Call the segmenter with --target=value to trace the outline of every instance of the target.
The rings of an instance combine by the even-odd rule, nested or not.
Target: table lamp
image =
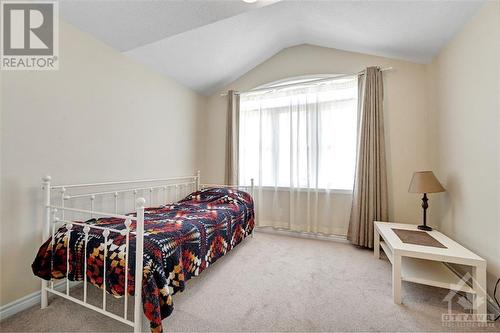
[[[427,231],[431,231],[433,229],[426,225],[426,210],[428,207],[428,202],[427,193],[433,193],[444,192],[445,190],[435,176],[432,171],[420,171],[418,172],[414,172],[408,191],[411,193],[423,193],[422,201],[423,215],[423,225],[419,225],[418,229]]]

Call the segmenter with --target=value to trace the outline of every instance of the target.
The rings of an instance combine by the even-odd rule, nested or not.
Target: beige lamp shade
[[[432,171],[420,171],[414,173],[408,191],[411,193],[429,193],[444,192],[445,190],[443,186],[440,183],[435,176]]]

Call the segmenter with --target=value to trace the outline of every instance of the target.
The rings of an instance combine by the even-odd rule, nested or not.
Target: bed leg
[[[41,283],[41,309],[43,309],[47,307],[48,305],[48,292],[46,289],[48,286],[48,282],[45,280],[44,279]]]
[[[146,202],[144,198],[138,198],[136,202],[136,251],[135,264],[136,262],[135,271],[135,283],[134,316],[134,331],[135,333],[143,331],[143,316],[142,294],[143,260],[143,254],[144,246],[143,248],[144,225],[144,207]]]
[[[44,219],[44,223],[42,231],[42,244],[46,241],[49,236],[51,219],[51,208],[49,207],[51,203],[50,195],[51,193],[51,177],[49,176],[42,177],[43,183],[42,187],[44,191],[44,212],[45,214]],[[48,293],[47,289],[48,285],[48,281],[42,279],[41,286],[41,308],[43,309],[48,306]]]

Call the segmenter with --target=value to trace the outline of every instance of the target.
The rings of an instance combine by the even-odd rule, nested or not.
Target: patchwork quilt
[[[252,197],[246,192],[225,188],[208,188],[191,194],[179,202],[145,210],[144,265],[142,288],[143,311],[150,321],[152,331],[162,331],[161,321],[172,313],[173,307],[172,297],[176,292],[184,290],[186,281],[199,274],[238,244],[254,230],[254,207]],[[83,227],[73,225],[69,242],[66,227],[59,228],[52,239],[47,240],[40,248],[32,266],[35,275],[46,280],[66,278],[66,254],[69,248],[69,279],[75,281],[83,281],[83,274],[87,274],[87,281],[98,287],[103,288],[103,278],[104,260],[106,260],[105,284],[107,292],[117,297],[123,296],[125,291],[125,274],[128,274],[127,293],[134,295],[135,249],[135,236],[130,233],[129,252],[129,270],[125,273],[125,236],[111,232],[106,245],[101,231],[91,229],[86,250]],[[102,218],[88,220],[86,223],[118,229],[125,229],[124,220],[116,218]],[[130,228],[135,232],[135,221]],[[84,273],[84,264],[87,260],[87,269]],[[107,246],[107,258],[103,257]]]

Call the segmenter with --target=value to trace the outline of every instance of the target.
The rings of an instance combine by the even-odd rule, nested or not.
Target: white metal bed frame
[[[67,241],[69,245],[73,225],[83,226],[85,253],[87,249],[89,233],[91,229],[100,230],[104,238],[104,259],[107,257],[109,236],[113,234],[119,234],[125,237],[125,271],[129,272],[129,250],[130,234],[136,235],[135,276],[142,276],[143,272],[144,211],[146,204],[146,199],[138,196],[139,192],[149,191],[149,206],[153,206],[153,193],[163,191],[163,204],[167,203],[167,191],[171,188],[175,188],[176,200],[179,200],[180,189],[184,187],[186,189],[191,186],[193,190],[197,190],[208,187],[233,187],[247,189],[253,196],[254,192],[254,182],[252,178],[250,186],[233,186],[214,184],[200,184],[200,170],[195,175],[191,176],[156,179],[134,180],[62,185],[52,185],[50,176],[43,177],[44,203],[44,226],[42,234],[42,242],[45,242],[51,235],[53,243],[57,223],[66,226]],[[124,306],[123,317],[107,310],[106,293],[106,280],[103,275],[102,308],[87,302],[87,257],[84,262],[83,301],[70,295],[69,264],[69,251],[66,251],[66,286],[64,292],[56,290],[53,278],[51,281],[41,280],[41,308],[47,308],[49,293],[59,296],[105,315],[133,327],[135,332],[141,332],[146,323],[143,319],[142,294],[142,278],[135,280],[134,310],[133,321],[127,317],[129,292],[124,293]],[[119,218],[124,220],[125,229],[119,230],[65,219],[65,212],[87,214],[91,217],[112,217]],[[120,195],[124,196],[127,193],[133,193],[135,205],[136,217],[118,214]],[[94,211],[94,203],[97,197],[111,196],[114,201],[114,213]],[[74,199],[85,199],[90,199],[90,210],[70,207],[66,204]],[[91,189],[94,188],[106,188],[106,190],[84,193],[70,194],[74,189]],[[136,185],[139,184],[149,184],[149,186],[128,188],[112,189],[113,186]],[[136,221],[136,231],[131,231],[130,226],[132,221]],[[54,197],[60,201],[59,205],[52,204]],[[128,274],[125,274],[125,286],[128,286]],[[104,261],[103,274],[106,274],[106,259]],[[53,195],[53,191],[58,191],[59,195]]]

